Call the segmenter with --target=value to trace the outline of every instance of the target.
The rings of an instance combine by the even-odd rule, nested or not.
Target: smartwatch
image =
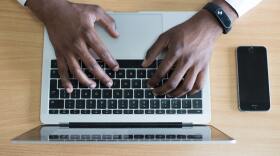
[[[25,6],[27,1],[28,0],[17,0],[21,5]]]
[[[207,4],[202,8],[204,9],[211,13],[217,20],[223,29],[223,33],[226,34],[230,31],[232,27],[232,23],[230,19],[221,7],[211,2]]]

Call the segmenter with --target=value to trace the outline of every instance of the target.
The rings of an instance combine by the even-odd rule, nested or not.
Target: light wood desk
[[[280,4],[279,0],[265,0],[255,9],[237,21],[231,33],[220,38],[215,47],[214,53],[211,63],[212,119],[211,123],[227,133],[237,139],[237,144],[233,145],[15,145],[10,143],[10,139],[40,124],[39,117],[39,112],[42,52],[43,41],[42,24],[26,9],[17,4],[15,0],[1,0],[0,3],[0,156],[15,155],[99,155],[151,155],[155,156],[172,155],[218,155],[222,156],[251,155],[253,156],[274,155],[280,156],[280,126],[279,122],[280,116],[280,27]],[[270,78],[272,106],[270,112],[258,113],[242,113],[237,110],[236,85],[235,48],[240,45],[264,45],[268,47],[269,53]],[[82,0],[79,2],[96,3],[109,10],[120,11],[153,10],[197,10],[205,4],[207,0],[91,0]]]

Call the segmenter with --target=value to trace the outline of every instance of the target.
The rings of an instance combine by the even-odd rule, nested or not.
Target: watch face
[[[225,13],[221,8],[218,8],[215,13],[216,13],[216,15],[220,20],[223,26],[229,29],[231,28],[231,22],[227,15]]]

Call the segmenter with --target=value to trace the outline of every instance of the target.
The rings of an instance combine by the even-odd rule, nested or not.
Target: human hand
[[[201,10],[189,20],[172,28],[160,35],[156,42],[154,43],[148,51],[143,64],[144,67],[148,67],[157,57],[165,49],[167,52],[164,59],[161,63],[158,69],[152,77],[148,82],[149,85],[155,89],[153,91],[155,95],[162,95],[166,94],[170,96],[176,97],[184,95],[188,93],[193,94],[201,90],[205,78],[213,47],[215,41],[222,33],[222,29],[219,24],[213,16],[205,10]],[[162,86],[158,86],[161,80],[174,66],[173,72],[167,81]]]
[[[97,32],[95,30],[94,26],[96,22],[100,23],[112,37],[118,37],[118,33],[116,30],[115,23],[112,17],[105,13],[103,9],[96,5],[78,4],[72,3],[65,0],[28,0],[27,5],[33,12],[45,25],[48,31],[49,37],[54,47],[57,59],[58,69],[61,79],[62,84],[68,93],[73,92],[73,87],[69,79],[69,71],[78,79],[80,83],[91,88],[95,88],[96,84],[92,79],[89,79],[79,66],[78,60],[81,59],[82,61],[93,75],[108,87],[111,87],[113,83],[111,78],[103,71],[93,56],[93,52],[108,65],[113,71],[117,71],[119,67],[117,61],[113,58],[104,44],[98,36]]]

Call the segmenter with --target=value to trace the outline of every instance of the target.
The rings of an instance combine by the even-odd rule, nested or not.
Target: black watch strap
[[[204,9],[210,12],[217,20],[223,29],[223,33],[226,34],[230,31],[232,27],[232,23],[230,19],[221,7],[211,2],[206,5],[205,5],[203,9]]]

